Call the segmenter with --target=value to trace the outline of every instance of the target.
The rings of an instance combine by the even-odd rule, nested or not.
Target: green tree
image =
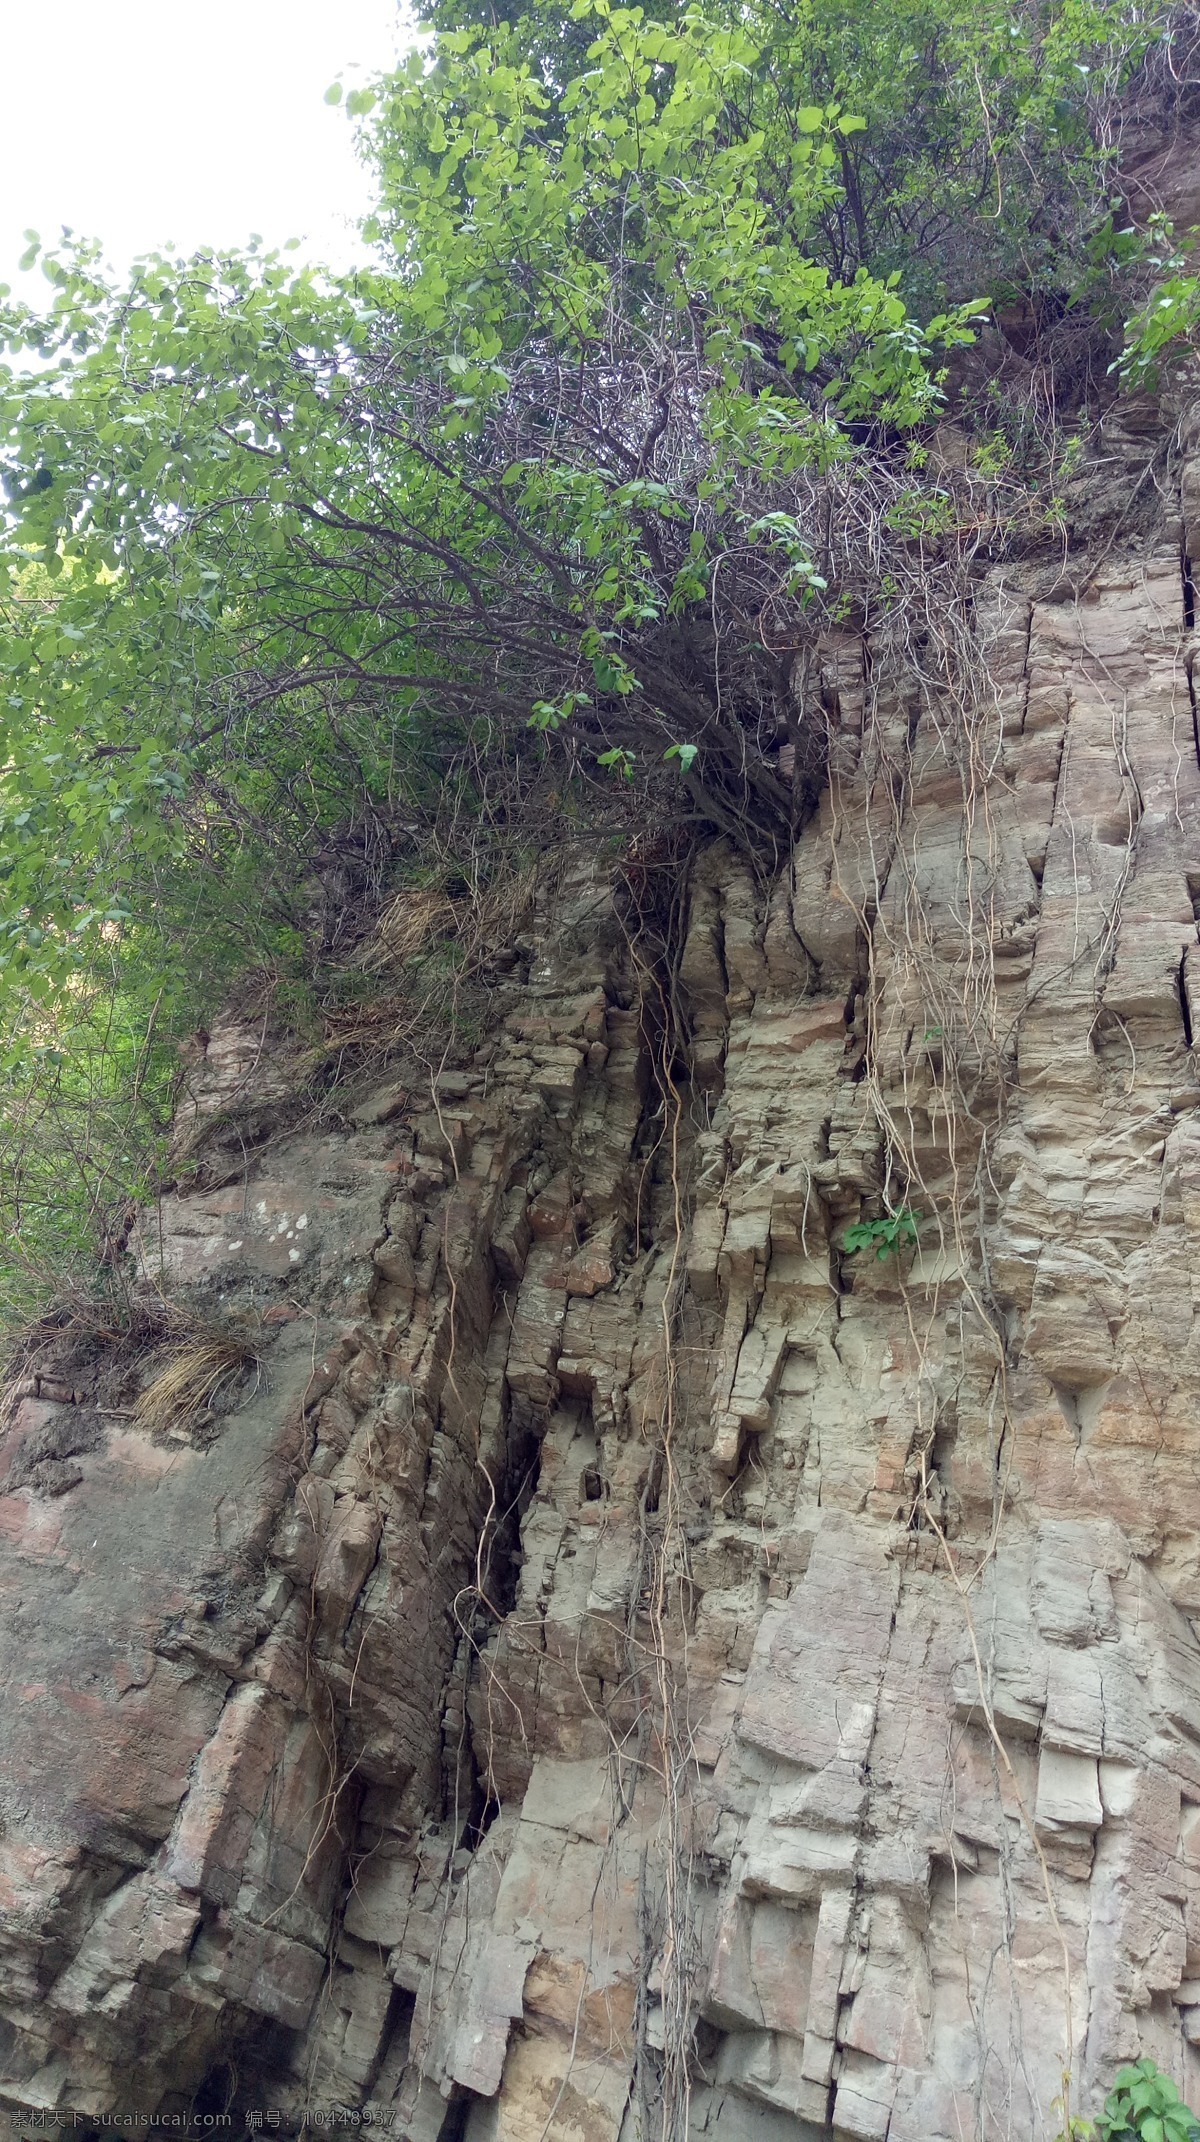
[[[1149,36],[1136,7],[1063,0],[998,21],[980,0],[832,0],[799,8],[693,6],[664,14],[580,0],[494,24],[457,20],[389,79],[350,98],[378,177],[377,266],[342,280],[299,269],[284,255],[148,260],[117,284],[89,246],[48,255],[45,311],[6,306],[0,465],[8,498],[0,586],[0,1008],[15,1077],[85,1004],[118,994],[133,1041],[151,1003],[165,1037],[241,961],[297,973],[337,948],[314,940],[313,856],[323,842],[372,846],[376,867],[456,844],[478,870],[489,825],[514,824],[551,765],[584,810],[784,840],[820,768],[823,732],[800,717],[798,682],[825,617],[877,597],[880,530],[899,553],[954,525],[954,502],[920,474],[921,438],[943,406],[943,371],[1012,259],[1049,274],[1074,196],[1095,216],[1095,172],[1107,172],[1093,81],[1120,82]],[[1010,174],[1069,164],[1044,230]],[[798,778],[779,778],[785,744]]]
[[[804,244],[838,187],[839,148],[862,124],[837,101],[798,112],[785,192],[764,189],[763,128],[730,119],[761,61],[751,32],[694,13],[671,29],[599,0],[588,69],[552,94],[516,56],[466,33],[443,36],[431,67],[418,55],[381,93],[372,122],[390,267],[338,285],[271,259],[145,263],[129,290],[108,287],[87,252],[47,260],[56,296],[45,318],[9,314],[9,342],[42,362],[4,382],[9,577],[0,655],[6,709],[4,970],[36,994],[70,967],[89,929],[124,920],[136,868],[177,861],[231,812],[239,831],[270,783],[317,759],[347,710],[388,713],[375,755],[394,763],[397,719],[418,766],[425,736],[498,719],[508,742],[590,708],[596,744],[626,746],[647,721],[670,749],[697,680],[675,651],[684,619],[710,608],[718,557],[734,607],[753,590],[801,610],[819,584],[807,531],[782,507],[790,477],[847,458],[854,420],[911,430],[937,407],[935,353],[967,337],[970,308],[919,326],[893,284],[862,269],[840,282]]]

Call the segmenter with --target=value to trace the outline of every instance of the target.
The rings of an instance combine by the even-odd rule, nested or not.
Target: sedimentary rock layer
[[[260,1367],[222,1418],[155,1437],[129,1407],[106,1405],[102,1347],[30,1374],[0,1459],[4,1674],[0,2090],[20,2133],[22,2108],[366,2109],[422,2142],[614,2142],[654,2134],[943,2142],[1055,2134],[1064,2067],[1088,2110],[1121,2059],[1149,2053],[1197,2100],[1200,2023],[1200,1173],[1200,747],[1190,681],[1200,461],[1163,465],[1159,433],[1110,425],[1085,484],[1108,501],[1076,548],[977,575],[972,685],[932,694],[849,629],[821,651],[829,779],[789,858],[767,870],[720,841],[689,855],[558,862],[473,1054],[377,1085],[343,1116],[288,1113],[286,1069],[233,1021],[215,1022],[181,1119],[195,1159],[136,1229],[137,1279],[255,1335]],[[909,1213],[912,1230],[847,1251],[848,1225]]]

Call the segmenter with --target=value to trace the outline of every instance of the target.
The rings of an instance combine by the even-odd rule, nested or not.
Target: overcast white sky
[[[170,241],[187,252],[201,245],[240,245],[255,231],[271,245],[301,237],[305,256],[344,266],[359,252],[352,225],[369,207],[369,180],[353,153],[351,122],[322,98],[339,73],[348,83],[394,63],[400,41],[397,0],[0,0],[0,279],[28,291],[16,272],[28,227],[52,241],[66,222],[81,234],[100,237],[117,263]]]

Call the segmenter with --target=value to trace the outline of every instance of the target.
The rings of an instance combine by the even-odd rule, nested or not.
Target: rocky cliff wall
[[[422,2142],[611,2142],[720,2133],[729,2142],[994,2142],[1055,2135],[1066,2068],[1076,2110],[1094,2109],[1120,2060],[1148,2053],[1200,2104],[1200,1089],[1200,742],[1190,682],[1200,507],[1200,421],[1132,410],[1102,433],[1063,549],[980,574],[973,601],[973,682],[934,693],[877,662],[870,632],[825,646],[818,697],[830,739],[826,790],[782,870],[757,874],[728,844],[606,865],[567,857],[549,878],[474,1058],[385,1081],[341,1115],[303,1116],[261,1035],[215,1020],[183,1113],[193,1158],[136,1231],[139,1281],[256,1340],[233,1404],[149,1424],[131,1371],[96,1334],[65,1334],[29,1363],[0,1459],[4,1679],[0,2091],[16,2134],[41,2111],[276,2114],[284,2132],[341,2106]],[[847,1254],[845,1226],[891,1209],[921,1213],[918,1245]]]

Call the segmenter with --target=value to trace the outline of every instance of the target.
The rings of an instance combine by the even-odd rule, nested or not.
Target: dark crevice
[[[381,2053],[371,2079],[372,2089],[378,2084],[381,2073],[386,2069],[395,2074],[407,2060],[411,2046],[412,2027],[416,2009],[416,1996],[411,1992],[397,1985],[391,2000],[387,2025],[381,2040]]]
[[[1071,1387],[1054,1381],[1053,1387],[1061,1412],[1077,1443],[1081,1441],[1082,1429],[1079,1406],[1079,1393]]]
[[[663,1475],[663,1458],[661,1450],[655,1452],[653,1460],[646,1473],[638,1483],[640,1509],[642,1516],[657,1514]]]
[[[541,1439],[531,1431],[515,1437],[507,1473],[497,1484],[496,1506],[481,1545],[487,1597],[492,1610],[504,1615],[514,1606],[523,1559],[520,1524],[536,1492],[540,1473]]]
[[[1095,1428],[1111,1385],[1110,1378],[1097,1385],[1071,1386],[1052,1379],[1052,1386],[1064,1420],[1079,1447],[1087,1442]]]
[[[463,2142],[472,2105],[478,2101],[474,2093],[465,2091],[451,2099],[439,2130],[438,2142]]]
[[[1190,1050],[1193,1046],[1193,1036],[1192,1023],[1186,983],[1186,951],[1180,961],[1178,972],[1178,991],[1186,1047]]]
[[[225,2050],[217,2055],[194,2094],[167,2097],[161,2109],[167,2111],[183,2110],[185,2103],[189,2115],[236,2115],[273,2101],[292,2072],[303,2033],[274,2020],[252,2015],[244,2027],[236,2029]],[[97,2138],[107,2130],[96,2129]],[[86,2138],[87,2130],[75,2130]]]
[[[949,1407],[937,1419],[929,1456],[930,1471],[936,1471],[943,1485],[948,1485],[958,1436],[958,1421],[956,1408]]]
[[[1034,606],[1031,601],[1026,618],[1024,654],[1022,660],[1022,680],[1023,688],[1019,732],[1023,734],[1026,726],[1031,688],[1031,655]]]
[[[462,1834],[461,1849],[473,1853],[482,1842],[500,1812],[500,1801],[490,1797],[485,1799],[477,1811],[468,1822]]]
[[[410,2040],[412,2019],[415,2012],[415,1997],[405,1989],[395,1987],[390,1998],[387,2020],[380,2037],[376,2056],[361,2083],[364,2098],[370,2097],[383,2065],[396,2049],[398,2037],[406,2051]]]
[[[238,2077],[236,2065],[230,2059],[221,2059],[208,2071],[193,2100],[191,2108],[193,2115],[228,2114],[235,2103]]]
[[[1185,546],[1181,553],[1181,576],[1182,580],[1184,627],[1186,632],[1191,633],[1195,627],[1195,585],[1190,560]],[[1191,710],[1194,746],[1198,766],[1200,766],[1200,712],[1198,712],[1193,657],[1190,648],[1186,654],[1185,666]]]

